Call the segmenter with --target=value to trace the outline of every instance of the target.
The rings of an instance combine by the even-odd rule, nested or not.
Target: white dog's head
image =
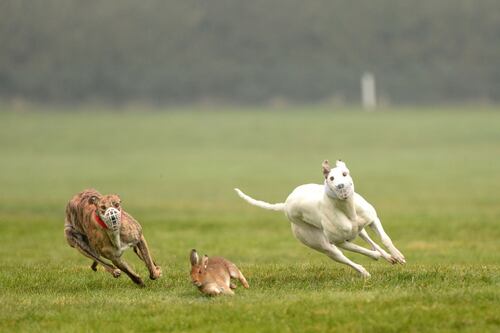
[[[329,195],[335,197],[339,199],[344,200],[353,195],[354,191],[354,184],[349,171],[345,163],[340,160],[337,161],[335,168],[332,169],[329,164],[328,160],[325,160],[322,165],[323,173],[325,180],[325,185],[327,189]]]

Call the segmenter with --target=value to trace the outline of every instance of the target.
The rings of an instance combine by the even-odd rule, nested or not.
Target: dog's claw
[[[394,260],[394,264],[402,264],[402,265],[406,263],[406,261],[404,257],[394,256],[392,256],[393,260]]]

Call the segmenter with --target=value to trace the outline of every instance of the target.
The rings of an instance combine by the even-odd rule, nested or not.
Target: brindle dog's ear
[[[121,205],[122,201],[121,197],[117,194],[113,194],[114,197],[116,197],[116,200],[113,200],[113,204],[116,204]]]
[[[93,205],[97,204],[99,198],[96,196],[94,195],[89,198],[89,203],[91,204],[95,204]]]
[[[330,161],[326,160],[322,163],[322,168],[324,177],[326,178],[330,172],[331,170],[331,166],[330,168],[329,162]]]

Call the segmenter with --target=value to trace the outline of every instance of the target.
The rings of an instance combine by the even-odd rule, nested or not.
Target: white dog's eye
[[[342,174],[344,177],[347,176],[347,172],[344,171]]]
[[[334,177],[332,175],[330,178],[330,181],[333,181],[334,179]]]

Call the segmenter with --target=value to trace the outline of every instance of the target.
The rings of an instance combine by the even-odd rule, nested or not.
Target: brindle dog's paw
[[[137,284],[137,285],[141,287],[145,287],[145,285],[143,281],[140,277],[131,277],[132,281]]]
[[[162,271],[160,266],[155,266],[155,268],[156,268],[154,273],[149,275],[151,280],[155,280],[161,277],[162,275]]]
[[[114,269],[116,270],[113,270],[112,274],[114,278],[117,278],[121,276],[121,271],[118,269]]]

